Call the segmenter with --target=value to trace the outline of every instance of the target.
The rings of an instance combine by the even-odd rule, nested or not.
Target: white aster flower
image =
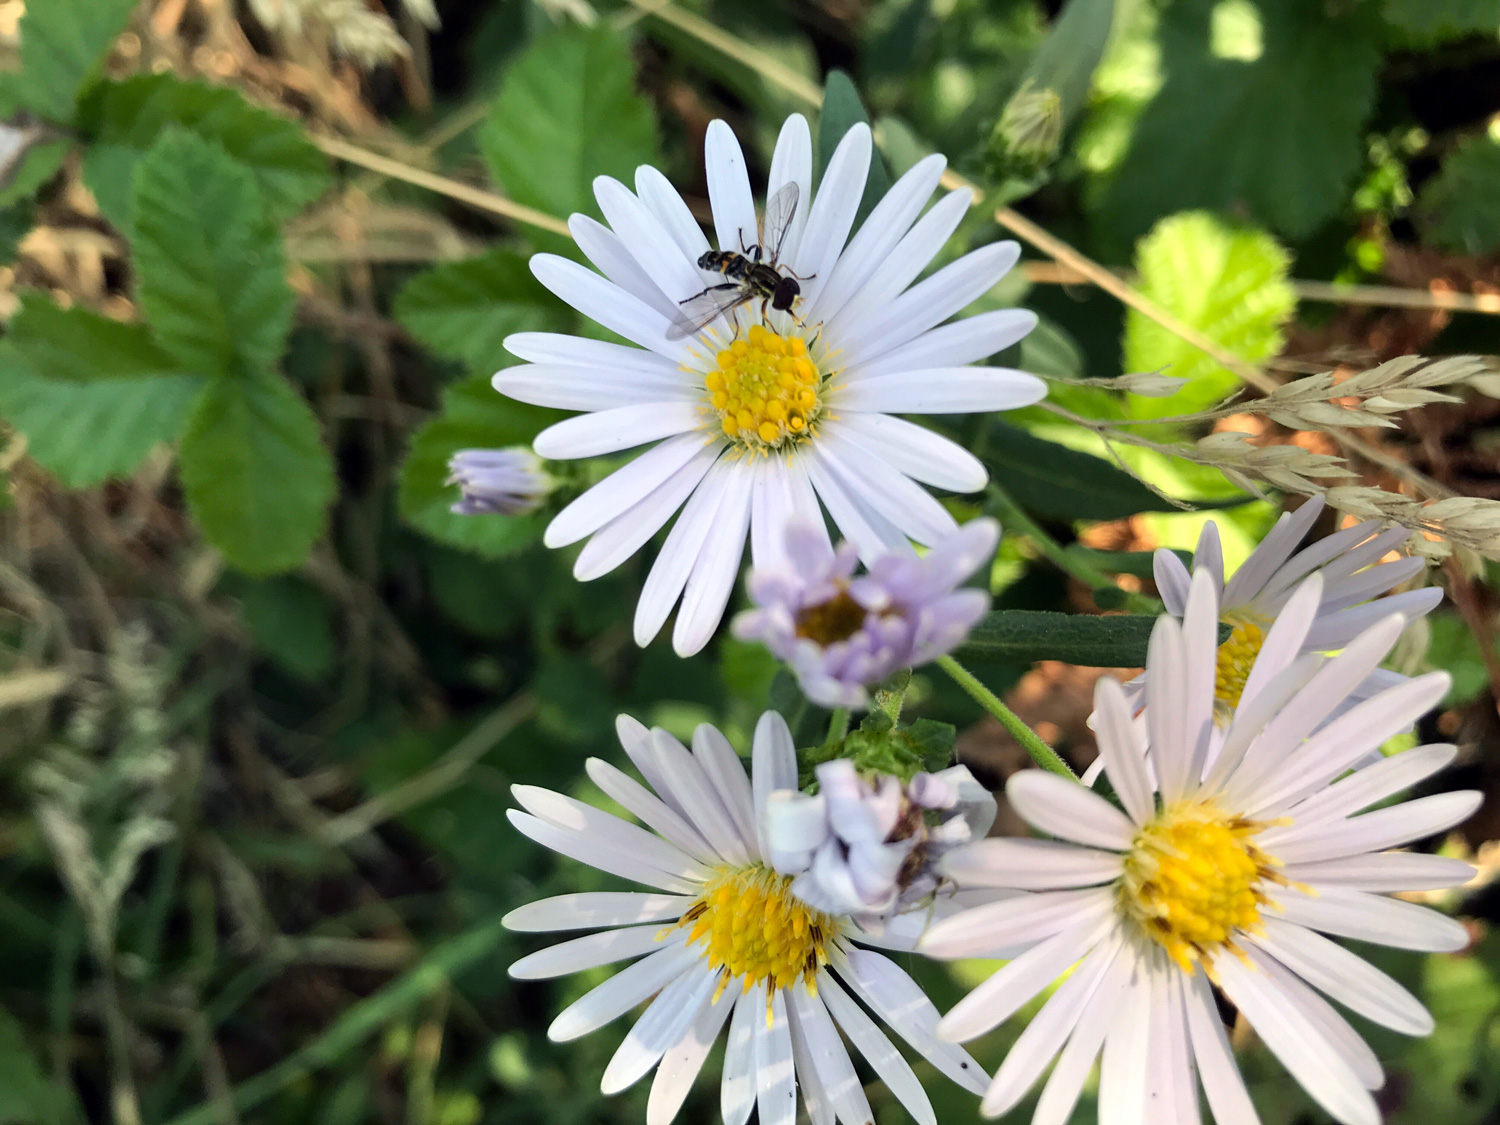
[[[510,811],[511,823],[538,843],[601,870],[655,888],[650,892],[595,892],[564,895],[522,906],[505,917],[507,927],[522,931],[597,930],[522,958],[509,969],[517,979],[547,978],[638,958],[564,1010],[548,1029],[553,1041],[577,1039],[651,999],[606,1068],[601,1089],[608,1095],[625,1089],[656,1067],[648,1102],[647,1125],[664,1125],[675,1117],[726,1019],[729,1027],[721,1088],[724,1125],[743,1125],[757,1105],[760,1125],[794,1125],[797,1086],[815,1125],[867,1125],[872,1113],[840,1030],[919,1123],[936,1125],[930,1102],[910,1066],[860,1005],[864,1004],[944,1074],[977,1093],[987,1080],[967,1051],[937,1039],[938,1012],[916,983],[892,960],[864,945],[909,952],[928,916],[910,915],[894,920],[879,937],[864,933],[847,917],[813,910],[789,893],[792,880],[770,868],[763,824],[769,794],[797,786],[797,763],[790,732],[779,714],[766,712],[755,729],[752,783],[728,740],[707,724],[697,727],[691,753],[663,729],[649,730],[624,715],[616,723],[621,743],[651,788],[599,759],[589,759],[586,771],[599,788],[655,831],[649,831],[563,795],[527,785],[512,790],[527,812]]]
[[[1226,584],[1217,524],[1207,521],[1194,555],[1193,571],[1208,570],[1219,592],[1221,621],[1234,629],[1216,653],[1215,701],[1218,718],[1223,723],[1240,703],[1249,673],[1274,621],[1301,581],[1314,572],[1323,578],[1322,595],[1299,651],[1305,656],[1338,651],[1370,625],[1393,613],[1401,613],[1409,623],[1423,616],[1441,602],[1442,590],[1432,587],[1391,594],[1386,592],[1420,574],[1427,564],[1414,556],[1382,563],[1378,560],[1410,538],[1411,530],[1370,520],[1331,535],[1298,552],[1297,548],[1324,508],[1324,498],[1316,495],[1291,514],[1287,512]],[[1188,570],[1172,551],[1157,550],[1154,561],[1156,583],[1168,612],[1181,619],[1192,580]],[[1349,697],[1353,703],[1407,678],[1389,670],[1378,669]]]
[[[1329,723],[1326,717],[1363,683],[1400,634],[1405,619],[1395,614],[1370,626],[1309,678],[1298,670],[1293,621],[1304,629],[1316,613],[1320,581],[1310,577],[1280,615],[1250,675],[1271,685],[1240,709],[1210,764],[1218,592],[1207,570],[1197,573],[1186,598],[1184,621],[1163,616],[1150,639],[1145,724],[1134,723],[1120,685],[1104,677],[1096,690],[1099,746],[1124,811],[1085,787],[1036,769],[1013,775],[1006,794],[1020,816],[1055,839],[990,839],[950,852],[944,867],[960,885],[1022,889],[1038,893],[971,909],[935,923],[918,948],[938,957],[964,957],[1023,942],[1035,943],[956,1005],[938,1028],[945,1039],[967,1040],[1004,1021],[1071,966],[1077,965],[1016,1041],[983,1099],[983,1112],[995,1116],[1015,1106],[1056,1058],[1033,1122],[1065,1122],[1101,1049],[1100,1122],[1196,1122],[1199,1081],[1219,1125],[1257,1122],[1209,987],[1216,983],[1282,1063],[1328,1113],[1346,1125],[1378,1125],[1382,1117],[1370,1092],[1384,1083],[1377,1056],[1325,998],[1401,1034],[1426,1035],[1434,1021],[1409,991],[1324,934],[1421,951],[1455,951],[1468,944],[1462,924],[1389,893],[1454,887],[1473,876],[1470,865],[1440,856],[1386,850],[1442,832],[1474,812],[1481,794],[1454,791],[1360,813],[1440,770],[1454,758],[1452,745],[1415,748],[1349,774],[1349,767],[1436,703],[1448,687],[1449,676],[1437,672],[1388,688]]]
[[[788,314],[751,301],[685,339],[668,339],[686,301],[726,278],[696,265],[711,246],[681,198],[656,168],[638,168],[634,191],[606,176],[595,181],[595,196],[608,225],[574,214],[569,228],[598,273],[562,257],[539,253],[530,263],[537,278],[567,303],[637,347],[550,333],[520,333],[505,340],[507,349],[528,363],[498,372],[495,389],[525,402],[585,412],[541,432],[534,448],[548,459],[596,457],[659,442],[573,502],[550,523],[544,541],[556,548],[588,538],[573,571],[581,581],[599,577],[627,560],[682,507],[647,580],[635,614],[635,639],[644,646],[682,600],[672,638],[677,653],[690,656],[709,641],[727,605],[748,533],[756,566],[782,559],[782,530],[793,515],[822,525],[819,501],[868,563],[888,552],[934,543],[957,527],[949,513],[919,483],[966,494],[984,487],[987,472],[973,455],[932,431],[895,416],[993,411],[1025,406],[1045,397],[1044,383],[1020,371],[969,366],[1020,340],[1037,322],[1032,312],[1011,309],[986,312],[949,324],[942,323],[991,289],[1019,258],[1014,241],[986,245],[917,282],[967,212],[972,192],[956,190],[922,213],[946,166],[942,156],[928,156],[897,181],[850,239],[871,159],[871,131],[858,124],[840,142],[813,194],[811,137],[806,119],[794,114],[784,125],[771,163],[767,196],[796,184],[795,201],[777,267],[799,279],[801,297]],[[715,120],[706,132],[705,163],[718,247],[735,254],[757,242],[757,216],[742,150],[727,124]]]

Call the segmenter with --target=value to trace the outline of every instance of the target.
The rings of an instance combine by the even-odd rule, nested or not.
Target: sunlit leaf
[[[7,85],[27,108],[58,123],[72,120],[77,95],[91,76],[114,39],[122,32],[140,0],[34,0],[24,6],[24,14],[19,26],[21,75]]]

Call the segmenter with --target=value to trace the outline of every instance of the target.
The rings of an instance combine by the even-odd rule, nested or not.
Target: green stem
[[[996,718],[1021,745],[1039,767],[1076,781],[1077,777],[1063,759],[993,693],[970,672],[950,656],[941,656],[936,663],[987,712]]]
[[[832,747],[846,737],[850,721],[850,711],[845,708],[836,708],[830,715],[828,730],[824,745],[825,749]]]
[[[1045,557],[1060,569],[1076,578],[1094,590],[1108,589],[1125,595],[1125,607],[1132,612],[1153,615],[1161,613],[1161,604],[1140,594],[1120,590],[1111,575],[1076,555],[1072,555],[1037,523],[1029,517],[1019,505],[995,483],[991,482],[989,489],[989,507],[1007,533],[1020,534],[1034,541]]]

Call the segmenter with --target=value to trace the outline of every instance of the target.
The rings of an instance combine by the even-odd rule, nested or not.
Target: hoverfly
[[[680,303],[682,311],[666,332],[667,340],[678,340],[694,334],[719,317],[727,315],[740,305],[760,298],[764,319],[767,307],[789,313],[800,294],[800,278],[779,264],[778,260],[799,199],[799,189],[797,183],[787,183],[768,200],[756,244],[745,248],[741,231],[741,252],[709,250],[697,259],[698,268],[723,274],[730,281],[711,286]]]

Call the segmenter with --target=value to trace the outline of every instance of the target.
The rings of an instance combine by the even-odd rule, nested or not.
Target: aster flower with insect
[[[724,1125],[742,1125],[757,1106],[761,1125],[793,1125],[799,1089],[814,1122],[867,1123],[872,1112],[840,1031],[919,1123],[936,1125],[931,1103],[911,1067],[865,1010],[866,1006],[940,1071],[978,1093],[987,1079],[965,1050],[937,1039],[938,1011],[904,970],[876,949],[910,951],[927,917],[915,915],[894,919],[879,936],[863,931],[848,913],[814,908],[790,892],[793,879],[774,869],[765,813],[772,793],[797,787],[797,760],[790,731],[778,713],[766,712],[756,727],[750,778],[725,736],[707,724],[697,727],[690,751],[669,734],[622,716],[616,725],[621,744],[647,784],[596,758],[586,768],[595,785],[648,826],[643,828],[560,794],[528,785],[512,790],[525,811],[511,810],[510,822],[533,840],[574,859],[652,889],[565,894],[517,908],[504,918],[517,931],[595,930],[532,954],[511,965],[512,977],[548,978],[629,960],[633,961],[558,1014],[547,1034],[563,1042],[593,1031],[650,1000],[604,1071],[602,1092],[616,1094],[656,1069],[648,1101],[648,1125],[663,1125],[674,1118],[719,1034],[729,1024],[720,1098]]]
[[[791,667],[808,699],[828,707],[862,707],[868,704],[868,690],[901,669],[929,662],[957,647],[986,611],[990,600],[985,590],[956,588],[992,557],[1001,535],[996,521],[981,517],[942,537],[925,556],[892,552],[875,560],[864,575],[855,577],[858,549],[848,541],[831,551],[823,528],[799,522],[786,530],[786,553],[778,562],[754,569],[746,584],[755,607],[738,615],[732,624],[739,639],[760,641]]]
[[[1033,946],[977,987],[944,1018],[939,1033],[953,1042],[974,1038],[1007,1019],[1070,966],[1072,971],[1018,1038],[984,1097],[982,1111],[994,1117],[1014,1107],[1055,1059],[1033,1121],[1065,1122],[1101,1050],[1100,1105],[1120,1120],[1192,1121],[1200,1083],[1217,1122],[1257,1121],[1215,1005],[1216,984],[1291,1074],[1329,1114],[1346,1125],[1377,1125],[1382,1117],[1371,1094],[1385,1080],[1376,1055],[1327,999],[1401,1034],[1426,1035],[1434,1023],[1419,1001],[1392,979],[1324,934],[1427,952],[1461,950],[1469,938],[1459,922],[1390,893],[1455,887],[1471,878],[1473,867],[1441,856],[1388,850],[1442,832],[1466,818],[1481,802],[1478,792],[1443,793],[1362,812],[1438,772],[1454,758],[1453,746],[1422,746],[1349,773],[1350,767],[1443,698],[1450,677],[1438,672],[1391,686],[1326,722],[1378,665],[1405,626],[1399,613],[1376,620],[1310,677],[1298,669],[1298,638],[1316,619],[1323,584],[1316,574],[1295,591],[1258,654],[1217,756],[1211,759],[1219,596],[1212,573],[1203,568],[1189,586],[1182,619],[1161,617],[1149,643],[1145,724],[1135,722],[1118,683],[1103,677],[1096,693],[1099,748],[1122,809],[1077,783],[1038,771],[1017,772],[1006,787],[1011,806],[1032,825],[1055,839],[991,839],[950,852],[944,869],[962,886],[1034,891],[937,921],[919,943],[933,957],[967,957],[1026,941]]]
[[[583,412],[540,433],[534,449],[549,460],[594,457],[653,446],[570,503],[548,526],[544,542],[557,548],[586,539],[573,572],[586,581],[618,567],[680,511],[642,589],[633,624],[636,642],[648,644],[680,601],[672,645],[683,656],[702,649],[723,616],[748,536],[755,565],[772,565],[786,558],[782,530],[793,515],[821,528],[823,507],[865,560],[941,541],[958,525],[923,485],[967,494],[988,479],[979,460],[955,443],[897,415],[989,412],[1030,405],[1046,394],[1043,382],[1017,370],[971,366],[1022,339],[1037,323],[1031,311],[1004,308],[943,324],[994,286],[1019,258],[1015,242],[987,244],[917,281],[957,227],[973,198],[967,189],[952,192],[922,213],[946,166],[942,156],[927,156],[895,183],[851,238],[871,159],[871,131],[858,124],[840,140],[814,193],[810,131],[804,118],[793,114],[781,130],[769,171],[767,221],[758,221],[743,153],[729,126],[715,120],[706,132],[705,163],[718,251],[713,251],[679,194],[655,168],[641,167],[632,189],[605,176],[595,182],[595,195],[608,226],[575,214],[569,228],[596,271],[554,255],[535,255],[531,271],[564,301],[635,346],[551,333],[520,333],[506,339],[506,348],[527,363],[497,373],[495,389],[525,402]],[[763,283],[746,297],[745,277],[728,277],[724,263],[743,258]]]

